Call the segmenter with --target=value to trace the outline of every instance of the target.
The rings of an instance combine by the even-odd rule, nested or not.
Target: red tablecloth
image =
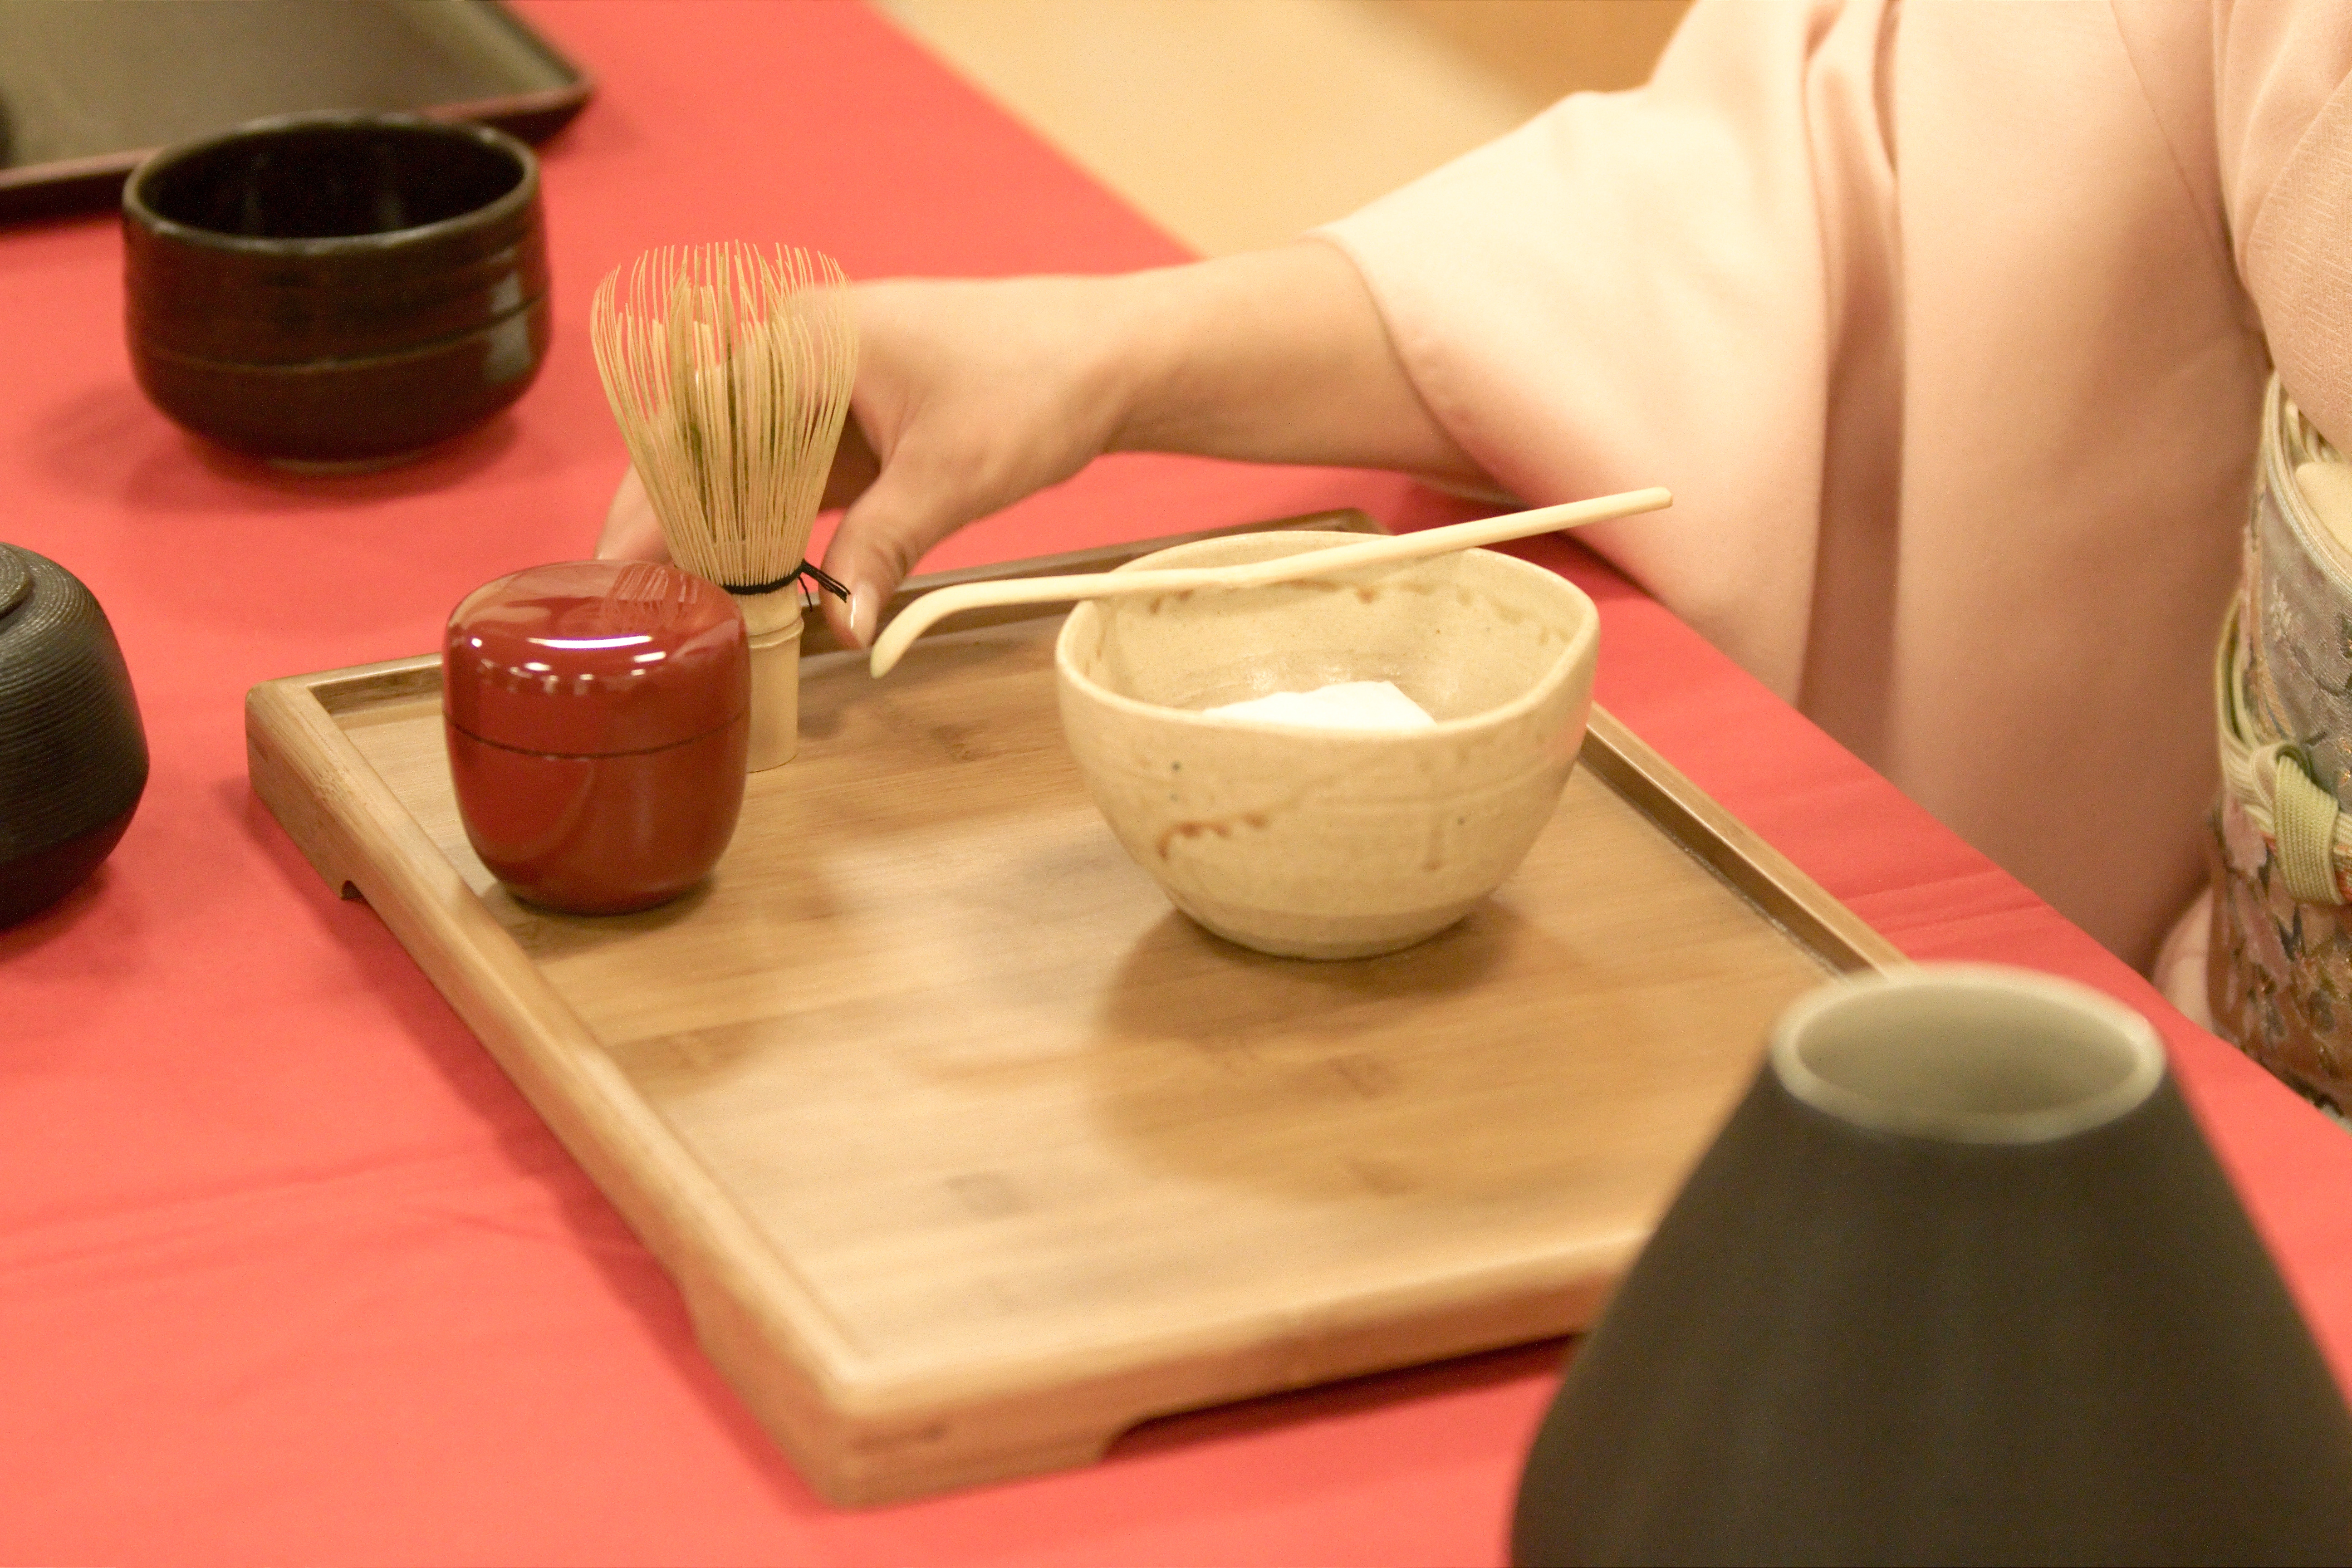
[[[302,481],[205,450],[167,425],[133,389],[121,340],[118,233],[98,218],[0,231],[0,538],[55,556],[88,581],[113,616],[136,680],[155,759],[146,802],[110,865],[61,907],[0,936],[0,1561],[1475,1563],[1497,1560],[1520,1451],[1550,1390],[1559,1347],[1541,1347],[1157,1424],[1096,1468],[863,1514],[816,1501],[698,1352],[675,1290],[364,904],[337,902],[247,790],[239,701],[258,679],[424,651],[461,592],[516,565],[583,552],[624,458],[585,346],[593,279],[651,242],[722,237],[782,238],[830,250],[856,275],[1120,268],[1179,259],[1180,250],[862,8],[842,4],[640,5],[533,5],[531,16],[603,79],[597,101],[545,154],[558,298],[556,346],[541,384],[495,428],[417,467],[364,479]],[[1591,589],[1605,614],[1601,700],[1915,956],[2011,961],[2078,977],[2146,1009],[2340,1368],[2352,1357],[2352,1141],[2162,1005],[2142,983],[1589,556],[1563,544],[1540,552]],[[934,563],[1034,552],[1349,503],[1404,524],[1449,514],[1450,505],[1386,477],[1124,458],[961,537]]]

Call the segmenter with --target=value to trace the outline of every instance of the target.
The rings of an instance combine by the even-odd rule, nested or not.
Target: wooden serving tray
[[[1269,959],[1222,942],[1179,916],[1100,823],[1058,733],[1048,613],[927,637],[883,683],[811,626],[798,760],[752,778],[737,838],[709,883],[670,906],[630,917],[562,918],[515,903],[470,853],[451,796],[433,657],[270,681],[248,696],[251,783],[333,888],[368,900],[678,1281],[708,1352],[812,1483],[836,1501],[868,1502],[1094,1459],[1128,1426],[1163,1413],[1549,1336],[1585,1326],[1750,1073],[1769,1019],[1825,973],[1898,961],[1892,949],[1599,710],[1555,818],[1518,873],[1459,927],[1402,954],[1337,964]],[[997,569],[1003,574],[1113,565],[1140,547]]]

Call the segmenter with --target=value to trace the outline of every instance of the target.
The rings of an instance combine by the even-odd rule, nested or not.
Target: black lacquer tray
[[[592,79],[505,7],[489,0],[142,0],[139,4],[0,0],[0,222],[114,205],[124,175],[152,149],[270,115],[312,110],[411,111],[488,122],[534,142],[550,135],[574,116],[592,92]]]

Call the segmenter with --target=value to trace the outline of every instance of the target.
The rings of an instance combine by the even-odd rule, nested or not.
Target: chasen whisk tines
[[[784,761],[793,751],[797,660],[782,648],[799,636],[798,575],[847,411],[856,372],[856,341],[842,269],[829,258],[811,251],[730,242],[652,250],[601,281],[592,302],[592,338],[606,393],[673,559],[739,596],[754,649],[753,768]]]
[[[797,570],[845,418],[856,360],[856,342],[839,266],[817,252],[726,243],[654,249],[603,279],[592,303],[592,335],[609,400],[674,557],[687,568],[739,592],[758,591]]]

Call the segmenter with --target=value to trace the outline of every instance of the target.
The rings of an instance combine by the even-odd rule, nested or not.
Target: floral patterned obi
[[[2217,653],[2216,700],[2222,779],[2212,834],[2213,924],[2208,963],[2208,994],[2217,1029],[2287,1082],[2340,1111],[2352,1110],[2352,553],[2313,512],[2295,479],[2298,465],[2344,460],[2305,420],[2273,379],[2266,398],[2262,458],[2250,518],[2242,584]]]

